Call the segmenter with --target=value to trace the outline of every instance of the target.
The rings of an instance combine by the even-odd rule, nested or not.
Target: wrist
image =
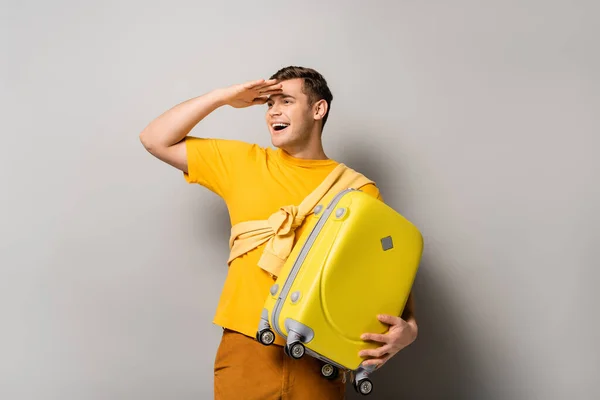
[[[411,335],[412,340],[415,340],[418,334],[418,325],[414,317],[412,317],[407,321],[407,325],[408,325],[410,329]]]
[[[211,91],[208,95],[212,101],[216,108],[217,107],[221,107],[229,104],[229,99],[228,99],[226,90],[223,88],[219,88]]]

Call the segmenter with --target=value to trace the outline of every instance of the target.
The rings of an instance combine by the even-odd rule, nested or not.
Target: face
[[[310,105],[308,96],[302,92],[302,87],[303,83],[302,79],[293,79],[282,81],[282,94],[272,95],[267,102],[268,109],[266,115],[266,120],[271,136],[272,143],[275,147],[284,148],[299,148],[307,144],[318,128],[317,122],[319,118],[319,113],[314,111],[319,108]]]

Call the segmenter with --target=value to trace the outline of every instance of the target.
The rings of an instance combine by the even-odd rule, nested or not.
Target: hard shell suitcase
[[[408,220],[383,202],[359,190],[347,189],[334,196],[327,206],[318,205],[305,223],[309,224],[297,241],[267,297],[257,332],[257,340],[267,346],[275,341],[275,332],[286,340],[285,354],[297,359],[307,354],[323,361],[322,376],[334,379],[340,371],[355,371],[354,386],[359,393],[369,394],[374,386],[367,376],[373,371],[360,367],[363,360],[358,354],[360,350],[379,347],[381,343],[367,343],[359,337],[366,332],[385,333],[389,327],[377,319],[378,314],[401,315],[411,290],[419,265],[423,248],[423,238],[418,229]]]

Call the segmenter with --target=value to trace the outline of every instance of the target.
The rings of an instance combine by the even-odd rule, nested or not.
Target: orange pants
[[[343,400],[346,386],[342,380],[343,372],[335,380],[329,380],[321,376],[321,370],[322,362],[308,355],[298,360],[285,355],[282,347],[277,345],[265,346],[253,338],[225,329],[215,358],[214,375],[214,395],[216,400]]]

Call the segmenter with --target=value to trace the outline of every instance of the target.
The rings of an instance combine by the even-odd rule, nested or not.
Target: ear
[[[313,116],[315,120],[322,120],[326,114],[328,109],[328,105],[326,101],[323,99],[321,99],[314,104],[313,109]]]

